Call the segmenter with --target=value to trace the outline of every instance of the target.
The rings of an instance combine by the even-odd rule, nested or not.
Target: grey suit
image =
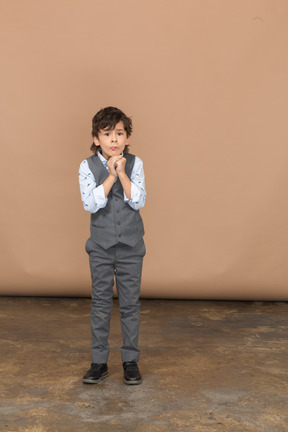
[[[121,315],[121,324],[123,343],[121,350],[122,361],[138,361],[140,352],[138,346],[140,310],[139,300],[140,292],[143,258],[145,254],[145,245],[143,239],[144,231],[142,219],[139,212],[132,209],[123,199],[123,189],[118,178],[108,196],[108,202],[106,207],[91,215],[91,236],[86,243],[86,251],[89,255],[92,284],[91,323],[92,336],[91,347],[92,363],[107,363],[109,348],[108,341],[111,311],[113,306],[113,287],[115,278],[119,301],[119,307]],[[90,168],[95,178],[97,185],[102,184],[109,173],[96,155],[87,159]],[[135,158],[132,154],[125,155],[127,160],[125,169],[128,176],[130,178]]]

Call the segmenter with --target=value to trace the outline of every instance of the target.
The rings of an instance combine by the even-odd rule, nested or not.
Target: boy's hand
[[[129,199],[127,200],[131,200],[131,182],[125,171],[126,159],[126,158],[121,156],[117,161],[116,164],[116,172],[121,183],[126,196]]]
[[[116,170],[118,162],[119,159],[123,157],[120,155],[118,156],[114,156],[110,157],[107,163],[109,169],[109,173],[116,178],[118,175],[117,171]]]
[[[125,173],[126,158],[122,156],[120,156],[120,157],[117,161],[115,165],[115,167],[117,175]]]

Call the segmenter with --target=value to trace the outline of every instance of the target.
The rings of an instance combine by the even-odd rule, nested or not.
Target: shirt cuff
[[[106,206],[108,200],[109,199],[105,197],[105,194],[103,185],[100,185],[92,190],[96,205],[100,208],[102,208]]]
[[[129,200],[126,195],[124,191],[123,190],[124,196],[124,202],[137,203],[138,203],[140,198],[141,194],[139,190],[135,184],[131,182],[131,199]]]

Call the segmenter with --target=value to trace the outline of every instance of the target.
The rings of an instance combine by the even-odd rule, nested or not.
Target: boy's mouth
[[[111,148],[112,150],[116,150],[118,148],[116,146],[112,146]]]

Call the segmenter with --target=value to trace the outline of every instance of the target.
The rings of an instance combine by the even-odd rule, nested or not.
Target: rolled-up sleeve
[[[131,182],[131,198],[129,201],[124,191],[124,201],[128,203],[134,210],[140,210],[144,206],[146,197],[145,182],[145,178],[143,164],[142,160],[139,157],[135,156],[135,161],[130,180]]]
[[[104,189],[102,185],[97,186],[94,176],[89,167],[86,159],[80,164],[79,173],[79,181],[81,197],[84,209],[90,213],[96,213],[100,209],[105,207],[108,200],[105,196]]]

